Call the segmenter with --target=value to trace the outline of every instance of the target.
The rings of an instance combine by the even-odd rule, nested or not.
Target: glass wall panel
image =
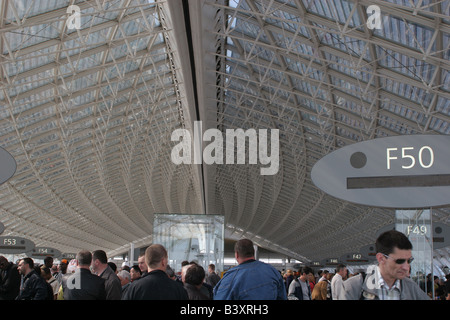
[[[196,262],[204,268],[206,273],[210,263],[215,264],[216,268],[216,272],[220,273],[223,269],[224,247],[224,217],[219,215],[191,215],[169,214],[155,214],[154,220],[153,243],[158,243],[163,245],[168,251],[169,263],[172,268],[177,272],[181,271],[181,262],[186,260]]]
[[[433,279],[433,241],[432,230],[431,209],[420,209],[416,210],[396,210],[396,230],[406,234],[413,246],[412,255],[414,260],[411,264],[411,272],[410,277],[418,283],[418,284],[425,292],[430,291],[430,283],[427,284],[426,276],[431,273],[431,279]]]

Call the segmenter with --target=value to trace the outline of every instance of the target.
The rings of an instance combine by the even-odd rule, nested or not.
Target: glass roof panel
[[[448,5],[443,2],[398,0],[376,1],[382,8],[382,29],[369,30],[365,25],[367,1],[274,0],[207,1],[197,10],[190,11],[193,39],[188,39],[177,27],[183,24],[184,14],[176,2],[138,0],[74,1],[81,10],[80,30],[68,29],[68,1],[19,0],[3,2],[1,38],[0,143],[17,158],[17,174],[0,188],[0,209],[13,232],[33,237],[48,245],[50,239],[67,251],[98,246],[110,251],[149,236],[153,212],[203,212],[204,203],[213,212],[223,213],[239,235],[267,235],[267,241],[308,257],[333,253],[371,240],[376,228],[390,220],[388,210],[368,209],[331,199],[315,188],[310,178],[310,170],[317,160],[335,149],[360,141],[386,136],[417,133],[450,134],[448,120],[450,115]],[[176,166],[169,160],[171,131],[176,128],[192,127],[191,117],[218,128],[276,128],[280,130],[280,175],[262,178],[254,167],[202,166]],[[186,41],[191,46],[196,60],[196,69],[191,69]],[[201,179],[207,179],[210,190],[202,190]],[[191,85],[191,71],[196,74],[197,88]],[[439,219],[446,219],[446,211],[440,211]],[[199,31],[199,25],[215,26]],[[198,8],[189,1],[189,9]]]

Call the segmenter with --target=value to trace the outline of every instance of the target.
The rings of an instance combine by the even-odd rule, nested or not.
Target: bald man
[[[280,273],[275,268],[268,264],[255,260],[255,254],[253,242],[248,239],[241,239],[235,243],[235,258],[239,265],[232,268],[224,274],[223,278],[218,282],[214,288],[214,300],[287,300],[285,285]]]
[[[188,294],[181,284],[176,281],[171,280],[167,274],[166,270],[168,263],[168,255],[166,250],[161,244],[155,244],[148,247],[145,252],[145,261],[148,267],[148,273],[142,276],[139,280],[132,282],[122,296],[122,300],[188,300]]]

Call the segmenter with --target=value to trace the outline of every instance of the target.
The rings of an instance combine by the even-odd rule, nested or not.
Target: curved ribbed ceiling
[[[5,1],[0,1],[0,78],[0,146],[12,154],[18,163],[15,175],[0,187],[0,220],[6,227],[5,233],[29,238],[40,246],[54,247],[63,252],[100,248],[112,254],[127,250],[129,244],[144,245],[151,243],[153,213],[221,214],[225,216],[227,237],[250,237],[258,244],[299,259],[318,260],[354,251],[372,242],[377,231],[394,220],[394,210],[361,206],[336,199],[318,190],[310,179],[311,168],[320,158],[341,147],[361,141],[388,136],[410,134],[449,134],[450,102],[449,77],[450,35],[448,2],[421,1],[418,7],[410,1],[306,1],[125,1]],[[203,130],[216,129],[279,129],[280,153],[279,172],[275,175],[260,175],[260,165],[219,165],[173,164],[170,155],[175,143],[170,139],[173,130],[183,128],[193,131],[195,121],[201,121]],[[380,7],[381,29],[369,29],[367,9],[371,4]],[[433,209],[433,220],[449,224],[449,207]],[[71,4],[80,9],[79,26],[74,25],[74,11],[67,10]]]

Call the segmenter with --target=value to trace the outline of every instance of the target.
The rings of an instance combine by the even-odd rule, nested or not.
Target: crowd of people
[[[203,267],[194,262],[182,261],[182,271],[177,275],[168,264],[168,255],[166,250],[163,246],[156,244],[148,247],[144,255],[138,257],[138,264],[130,267],[124,264],[119,270],[114,262],[107,262],[107,255],[102,249],[92,252],[85,250],[79,251],[73,264],[66,259],[62,259],[59,264],[55,265],[52,257],[45,257],[43,265],[37,265],[32,258],[23,258],[14,263],[7,260],[4,256],[0,256],[0,300],[179,300],[213,300],[213,288],[221,279],[215,271],[215,264],[210,264],[206,273]]]
[[[46,258],[43,265],[37,266],[31,258],[21,258],[16,265],[0,255],[0,300],[243,300],[358,300],[362,299],[399,300],[426,300],[431,298],[409,276],[409,266],[412,260],[411,253],[412,246],[406,236],[394,229],[382,234],[376,242],[378,264],[368,268],[366,272],[349,276],[346,265],[338,265],[334,273],[321,269],[316,277],[312,268],[303,266],[296,273],[291,270],[281,273],[269,264],[256,260],[253,242],[247,239],[237,240],[234,250],[238,265],[225,272],[222,278],[216,273],[214,264],[210,264],[207,271],[200,265],[193,261],[183,261],[180,274],[176,274],[169,265],[168,254],[163,245],[153,244],[147,248],[144,255],[139,257],[138,264],[131,267],[124,265],[118,270],[115,264],[107,261],[107,254],[100,249],[93,252],[85,250],[79,251],[69,271],[69,261],[63,258],[57,267],[50,256]],[[439,292],[439,298],[450,300],[448,279],[442,286],[436,281],[435,292]]]
[[[364,271],[354,273],[350,273],[345,265],[339,264],[336,268],[334,273],[327,270],[319,270],[316,275],[310,267],[302,267],[296,272],[290,269],[282,273],[288,295],[288,299],[293,300],[347,300],[343,295],[345,292],[345,281],[352,277],[360,275],[365,275]],[[431,281],[432,275],[428,274],[426,283],[426,287],[422,282],[419,286],[431,299],[433,291],[435,300],[450,300],[450,274],[446,275],[444,280],[435,275]],[[303,281],[303,289],[299,295],[301,281]],[[290,285],[295,278],[297,280],[291,288]]]

